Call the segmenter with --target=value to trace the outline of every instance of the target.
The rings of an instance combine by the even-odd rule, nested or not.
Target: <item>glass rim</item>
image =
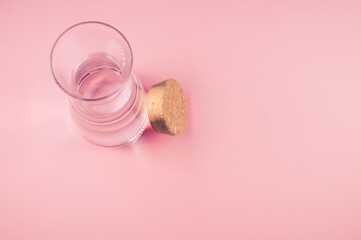
[[[97,101],[105,99],[110,97],[118,93],[123,87],[131,75],[131,72],[133,64],[133,55],[131,47],[126,37],[116,28],[109,24],[103,22],[97,21],[85,21],[73,25],[69,27],[60,34],[57,38],[52,47],[50,55],[50,65],[52,73],[53,76],[57,85],[68,95],[76,99],[82,100],[85,101]],[[127,77],[126,75],[125,77],[125,81],[113,92],[107,95],[97,98],[86,98],[75,95],[62,86],[58,80],[55,74],[53,67],[53,56],[54,50],[56,47],[60,39],[67,33],[71,30],[82,25],[86,25],[87,24],[96,24],[105,26],[110,28],[117,32],[125,41],[129,49],[130,53],[130,70]]]

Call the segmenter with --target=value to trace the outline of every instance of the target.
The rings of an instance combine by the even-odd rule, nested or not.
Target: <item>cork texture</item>
[[[175,79],[169,79],[152,86],[148,92],[147,101],[147,105],[148,117],[151,125],[154,130],[158,132],[175,136],[181,134],[185,127],[186,121],[187,112],[186,103],[185,97],[181,86]]]

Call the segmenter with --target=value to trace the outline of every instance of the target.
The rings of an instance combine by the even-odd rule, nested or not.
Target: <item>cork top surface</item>
[[[185,97],[181,86],[176,80],[172,79],[167,80],[156,84],[151,87],[148,93],[147,100],[147,107],[148,117],[151,125],[154,130],[158,132],[175,136],[181,134],[185,127],[187,111]]]

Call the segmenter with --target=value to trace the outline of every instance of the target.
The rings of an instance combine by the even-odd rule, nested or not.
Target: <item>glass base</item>
[[[142,85],[138,79],[132,74],[129,80],[130,82],[129,89],[124,88],[117,94],[114,97],[111,101],[119,102],[123,100],[124,92],[129,90],[131,98],[126,100],[131,104],[126,104],[126,109],[120,109],[121,112],[113,116],[107,116],[107,118],[103,118],[99,121],[94,121],[94,119],[88,119],[82,115],[81,108],[76,102],[70,100],[72,117],[79,130],[81,135],[91,143],[104,147],[119,147],[124,146],[136,141],[144,131],[147,120],[147,114],[145,100],[146,96]],[[101,103],[103,107],[105,104],[114,104],[111,102]]]

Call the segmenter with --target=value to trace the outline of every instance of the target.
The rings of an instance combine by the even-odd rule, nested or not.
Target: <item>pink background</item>
[[[278,239],[361,239],[361,1],[141,1],[124,0],[108,1],[34,1],[22,2],[1,0],[0,5],[0,134],[0,240],[128,239]],[[186,93],[189,112],[186,130],[180,137],[171,137],[147,131],[135,146],[122,149],[106,149],[92,145],[81,138],[73,129],[67,111],[65,94],[56,86],[50,71],[49,58],[51,47],[57,36],[70,25],[87,20],[97,20],[111,24],[124,33],[130,42],[134,52],[134,70],[146,87],[170,77],[179,79]]]

